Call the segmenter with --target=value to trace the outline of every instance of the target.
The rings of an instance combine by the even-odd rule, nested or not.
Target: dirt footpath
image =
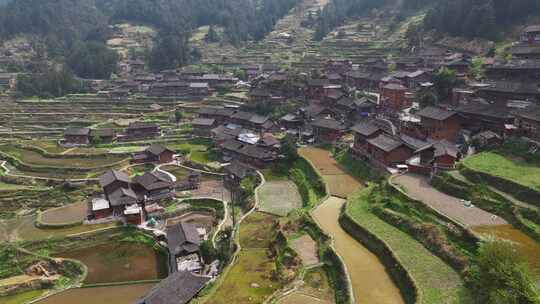
[[[412,197],[421,201],[449,217],[469,227],[492,225],[506,225],[506,221],[488,212],[476,207],[468,207],[464,206],[460,199],[450,196],[437,190],[430,185],[427,178],[417,175],[407,174],[393,178],[393,183],[404,188],[407,193]]]

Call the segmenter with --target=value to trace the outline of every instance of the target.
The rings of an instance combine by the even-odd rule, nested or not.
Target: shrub
[[[540,303],[540,294],[538,290],[535,286],[535,282],[532,276],[522,258],[515,251],[512,244],[506,241],[498,240],[491,240],[481,245],[478,256],[475,260],[476,263],[471,268],[468,280],[473,290],[478,303],[534,304]]]

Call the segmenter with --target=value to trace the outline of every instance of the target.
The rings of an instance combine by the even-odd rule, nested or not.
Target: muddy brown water
[[[400,304],[405,303],[397,287],[392,280],[385,268],[376,255],[371,252],[342,229],[338,221],[341,210],[346,201],[335,196],[346,197],[362,186],[361,182],[352,177],[337,164],[328,151],[315,148],[304,148],[299,151],[301,155],[309,159],[326,181],[330,192],[333,196],[324,202],[313,212],[313,216],[323,230],[334,238],[334,247],[343,260],[350,277],[356,303],[363,304]]]
[[[88,284],[101,283],[122,282],[144,280],[160,279],[167,276],[167,268],[166,257],[156,252],[150,247],[144,245],[133,243],[109,243],[92,247],[79,249],[61,253],[54,254],[54,256],[79,260],[88,267],[88,274],[84,282]]]
[[[136,284],[134,285],[111,286],[107,287],[83,288],[71,289],[52,296],[36,303],[43,304],[95,304],[99,303],[108,304],[131,304],[146,294],[155,284]]]
[[[490,235],[513,242],[518,253],[522,255],[529,264],[532,272],[540,279],[540,244],[527,235],[510,225],[500,225],[498,226],[483,226],[473,227],[473,231],[486,235]]]
[[[343,230],[339,224],[338,220],[342,206],[346,203],[344,200],[332,196],[313,212],[314,217],[324,231],[331,235],[334,239],[334,245],[336,250],[344,261],[350,276],[356,303],[396,304],[405,303],[401,295],[399,290],[376,255],[363,246]]]

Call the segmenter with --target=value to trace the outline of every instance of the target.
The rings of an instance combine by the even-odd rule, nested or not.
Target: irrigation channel
[[[399,304],[404,302],[399,290],[376,255],[371,252],[342,229],[338,221],[341,209],[345,203],[345,197],[363,185],[342,169],[330,155],[328,151],[316,148],[304,148],[299,151],[301,155],[312,163],[321,175],[328,186],[331,196],[312,213],[314,218],[325,232],[333,237],[335,249],[344,261],[351,280],[354,296],[357,303]]]

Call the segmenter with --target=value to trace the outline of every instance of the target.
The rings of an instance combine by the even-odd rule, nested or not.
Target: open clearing
[[[278,303],[283,304],[314,304],[318,303],[323,304],[329,304],[334,303],[334,296],[333,291],[329,283],[328,277],[323,267],[318,267],[307,270],[303,282],[305,283],[294,292],[280,300]]]
[[[317,252],[317,244],[307,233],[298,238],[294,239],[291,243],[293,248],[299,255],[301,259],[304,266],[309,266],[314,265],[319,263],[319,260]]]
[[[41,216],[41,221],[46,224],[61,224],[77,222],[79,221],[82,222],[86,216],[87,206],[86,201],[77,203],[58,208],[43,212]]]
[[[259,210],[281,216],[286,216],[291,211],[297,208],[302,208],[302,200],[295,184],[290,181],[270,181],[272,182],[266,182],[259,190],[260,199],[261,201]]]
[[[540,192],[540,168],[533,165],[522,160],[516,159],[511,159],[496,153],[490,152],[483,152],[467,158],[464,161],[465,166],[472,168],[471,169],[483,172],[492,175],[510,180],[531,188]]]

